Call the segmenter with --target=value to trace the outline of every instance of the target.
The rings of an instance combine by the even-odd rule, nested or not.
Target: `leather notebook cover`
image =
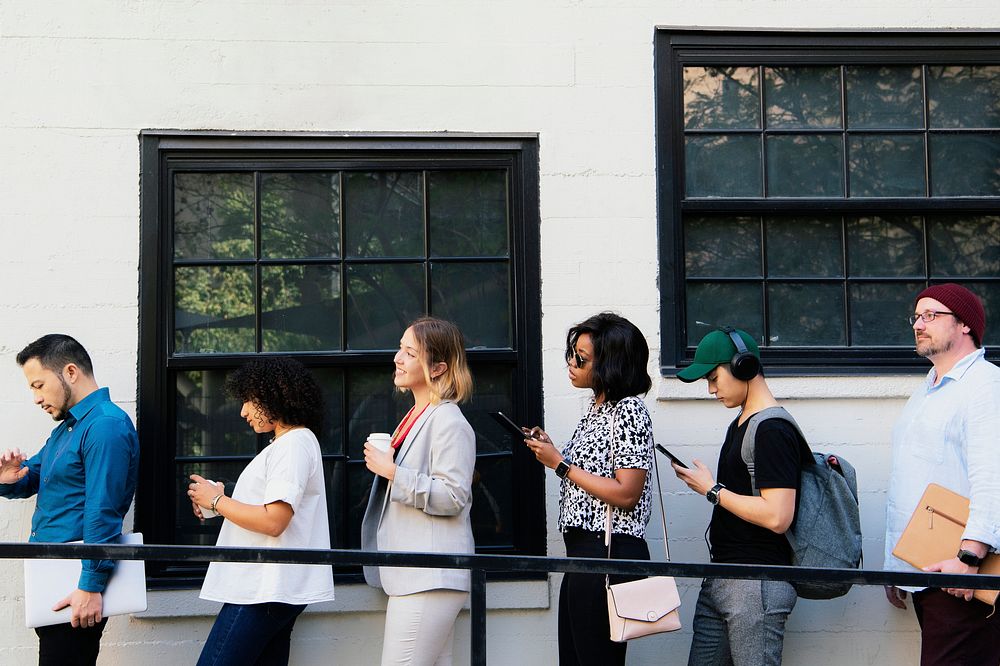
[[[924,567],[954,557],[958,552],[969,513],[969,499],[934,483],[928,485],[909,522],[892,552],[894,556],[918,568]],[[990,552],[979,569],[979,573],[994,575],[1000,574],[1000,557]],[[1000,592],[996,590],[975,590],[974,597],[988,604],[994,605]]]

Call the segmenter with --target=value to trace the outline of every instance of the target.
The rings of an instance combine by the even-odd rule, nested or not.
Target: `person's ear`
[[[430,373],[431,379],[436,379],[447,371],[448,365],[444,362],[438,362],[431,366]]]
[[[62,374],[67,383],[74,384],[78,380],[82,373],[78,366],[73,363],[69,363],[62,369]]]

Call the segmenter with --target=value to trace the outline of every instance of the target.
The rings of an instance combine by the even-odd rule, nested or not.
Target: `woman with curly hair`
[[[364,446],[366,466],[376,474],[362,525],[363,550],[469,553],[474,551],[470,513],[476,450],[475,433],[457,405],[472,395],[472,381],[465,354],[463,336],[453,323],[425,316],[405,329],[395,359],[394,383],[398,390],[410,393],[414,404],[393,433],[390,447],[385,451],[368,442]],[[389,594],[381,662],[383,666],[401,664],[451,665],[454,624],[471,588],[469,570],[386,567],[365,567],[365,580]]]
[[[263,358],[254,360],[234,372],[227,381],[227,392],[243,404],[240,414],[257,434],[273,433],[270,443],[242,470],[230,497],[222,485],[192,473],[188,494],[196,517],[219,514],[224,520],[217,542],[218,546],[330,549],[329,525],[321,452],[317,437],[322,423],[323,403],[320,389],[314,377],[299,363],[289,358]],[[334,599],[332,567],[320,565],[211,562],[200,597],[224,603],[201,653],[198,665],[288,664],[290,637],[295,621],[307,604]]]

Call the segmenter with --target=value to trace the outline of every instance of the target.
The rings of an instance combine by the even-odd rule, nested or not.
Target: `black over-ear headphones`
[[[743,340],[733,328],[728,326],[720,329],[729,335],[735,346],[737,351],[730,361],[729,366],[730,373],[737,379],[743,381],[749,381],[755,377],[760,373],[761,367],[759,358],[749,351]]]

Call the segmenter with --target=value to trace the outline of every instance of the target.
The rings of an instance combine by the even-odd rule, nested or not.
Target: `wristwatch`
[[[980,566],[984,558],[977,556],[974,552],[964,549],[960,549],[957,554],[957,558],[963,563],[974,568]]]
[[[717,483],[706,493],[706,497],[712,505],[718,505],[720,500],[719,495],[720,491],[726,487],[721,483]]]
[[[565,478],[568,474],[570,470],[570,465],[565,462],[565,460],[561,460],[556,467],[554,471],[557,476],[561,479]]]

